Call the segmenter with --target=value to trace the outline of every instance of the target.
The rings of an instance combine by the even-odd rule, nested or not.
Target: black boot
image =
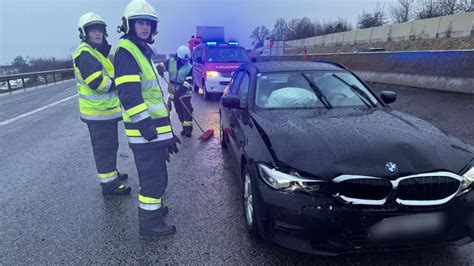
[[[183,129],[180,133],[181,136],[184,136],[186,133]]]
[[[176,230],[175,225],[166,225],[163,220],[162,212],[159,210],[152,211],[144,210],[138,207],[139,227],[139,231],[141,235],[154,236],[166,236],[175,234]]]
[[[105,195],[126,195],[130,194],[131,189],[127,184],[126,182],[128,178],[128,174],[122,174],[118,173],[118,178],[110,182],[106,183],[101,183],[102,189],[102,194]]]
[[[190,131],[186,131],[185,134],[186,137],[191,137],[192,136],[192,132]]]

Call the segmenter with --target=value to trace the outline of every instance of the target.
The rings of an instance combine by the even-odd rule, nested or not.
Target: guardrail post
[[[46,73],[44,76],[45,80],[45,84],[48,84],[48,81]]]
[[[22,87],[25,88],[25,83],[24,78],[20,79],[22,80]]]
[[[11,90],[12,88],[11,87],[10,80],[7,80],[8,89]]]

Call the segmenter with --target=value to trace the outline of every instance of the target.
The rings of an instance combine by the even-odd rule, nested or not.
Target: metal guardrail
[[[10,75],[0,76],[0,85],[6,83],[7,89],[0,89],[0,93],[4,93],[24,89],[31,87],[37,87],[35,86],[46,84],[63,80],[71,79],[75,77],[73,68],[68,68],[70,69],[65,69],[45,71],[35,72],[16,74]],[[21,86],[18,84],[21,79]],[[16,84],[13,83],[15,80]]]

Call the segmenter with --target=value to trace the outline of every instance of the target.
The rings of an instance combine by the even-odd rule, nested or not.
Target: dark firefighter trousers
[[[165,147],[155,147],[148,149],[131,149],[133,150],[135,162],[139,178],[139,183],[140,189],[139,194],[143,196],[158,199],[160,199],[165,191],[168,181],[168,176],[166,162],[167,151]]]
[[[183,128],[184,132],[192,132],[193,128],[192,121],[192,117],[191,115],[193,111],[192,105],[191,102],[191,95],[188,90],[181,87],[180,89],[176,90],[175,95],[174,93],[173,103],[177,114]],[[187,111],[183,105],[182,101],[190,112],[191,112],[191,114]],[[182,103],[179,99],[179,97],[181,97]]]
[[[117,154],[119,145],[118,142],[118,125],[117,121],[99,121],[97,122],[88,122],[87,125],[89,130],[93,152],[94,157],[97,170],[98,174],[104,174],[112,172],[116,170],[117,162]]]

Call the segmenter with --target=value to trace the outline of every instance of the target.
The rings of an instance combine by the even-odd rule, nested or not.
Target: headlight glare
[[[208,71],[207,70],[206,75],[208,78],[212,78],[219,77],[220,75],[220,73],[216,71]]]

